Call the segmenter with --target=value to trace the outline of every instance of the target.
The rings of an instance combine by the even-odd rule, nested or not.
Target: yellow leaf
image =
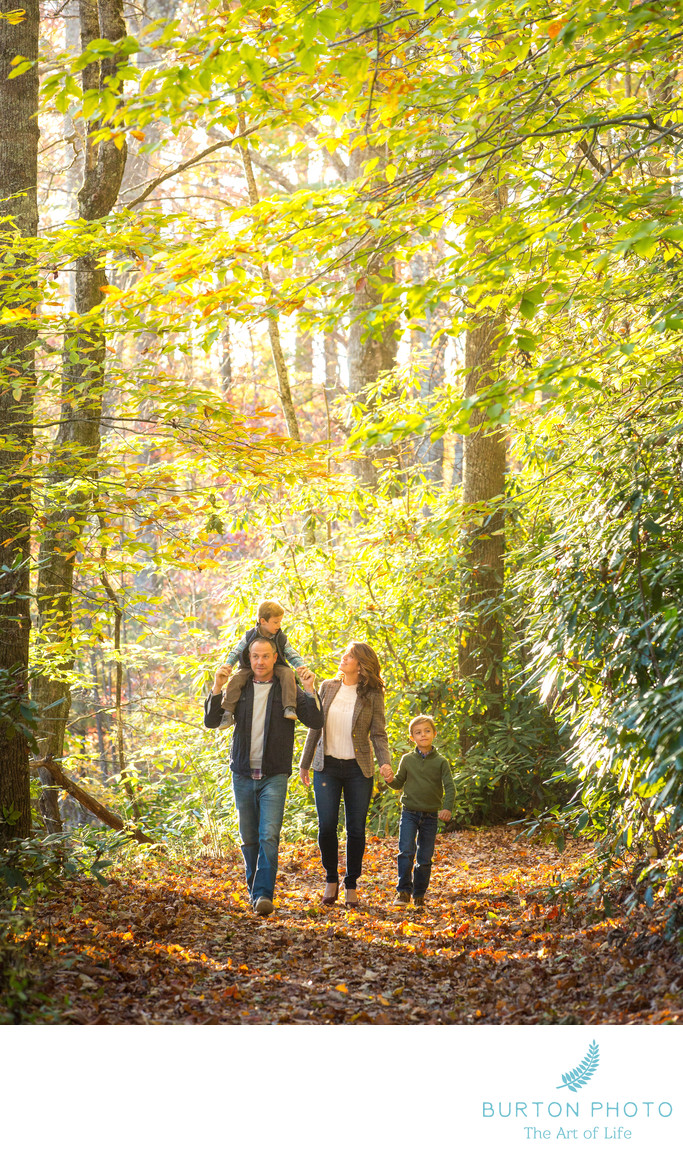
[[[340,983],[335,986],[335,990],[336,990],[340,992],[346,994],[348,993],[348,989],[345,985]]]
[[[393,164],[389,164],[385,170],[385,176],[388,183],[393,183],[396,177],[397,173],[397,167]]]

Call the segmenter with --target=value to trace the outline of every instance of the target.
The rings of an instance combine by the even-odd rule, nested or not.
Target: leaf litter
[[[571,843],[561,855],[556,848],[517,840],[510,829],[498,827],[439,835],[425,909],[394,903],[397,843],[395,837],[368,841],[359,910],[321,906],[323,879],[315,843],[282,844],[274,915],[260,920],[248,905],[240,854],[178,862],[152,856],[116,867],[106,888],[89,879],[71,882],[40,907],[30,941],[41,962],[42,993],[59,1007],[57,1021],[78,1024],[511,1024],[680,1023],[683,1019],[683,966],[678,948],[665,936],[665,908],[601,914],[583,892],[570,908],[548,893],[585,866],[587,846]]]

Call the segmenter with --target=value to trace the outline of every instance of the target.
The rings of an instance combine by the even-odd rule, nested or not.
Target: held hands
[[[451,811],[447,809],[444,809],[438,812],[438,818],[445,822],[449,822],[452,817]]]
[[[304,690],[309,694],[313,694],[314,690],[315,676],[313,672],[305,666],[298,669],[298,674]]]
[[[219,695],[228,681],[232,673],[232,667],[226,664],[224,664],[217,668],[214,677],[212,688],[212,695]]]
[[[394,775],[389,764],[382,764],[379,769],[381,774],[383,778],[386,782],[393,782]]]

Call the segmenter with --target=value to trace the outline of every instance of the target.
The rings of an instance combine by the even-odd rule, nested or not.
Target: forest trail
[[[396,839],[370,839],[358,913],[319,905],[322,885],[316,844],[283,844],[274,915],[264,920],[255,916],[246,903],[241,856],[180,862],[151,859],[116,867],[106,888],[89,879],[69,883],[59,897],[43,903],[32,935],[41,963],[40,989],[58,1009],[53,1021],[81,1024],[251,1024],[654,1023],[683,1022],[683,969],[676,947],[664,939],[665,908],[599,920],[584,897],[570,912],[546,901],[549,885],[580,871],[586,848],[571,844],[562,855],[554,848],[519,840],[506,828],[461,831],[438,836],[432,883],[424,911],[394,904]]]

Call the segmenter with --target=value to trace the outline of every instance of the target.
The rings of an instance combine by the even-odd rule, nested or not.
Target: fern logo
[[[599,1059],[599,1045],[593,1040],[588,1049],[588,1053],[576,1068],[562,1075],[563,1083],[556,1089],[568,1088],[573,1094],[581,1089],[592,1077],[598,1067]]]

